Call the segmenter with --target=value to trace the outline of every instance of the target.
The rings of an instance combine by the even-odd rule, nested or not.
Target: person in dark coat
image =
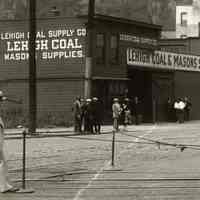
[[[92,107],[93,123],[93,129],[94,127],[93,131],[96,133],[100,134],[101,128],[101,123],[102,123],[101,121],[102,109],[99,99],[97,97],[93,97],[92,102]]]
[[[190,113],[192,105],[192,104],[186,96],[184,99],[185,106],[184,113],[184,117],[185,121],[189,121],[190,117]]]
[[[93,133],[93,129],[92,125],[93,121],[92,106],[91,100],[92,101],[90,98],[85,100],[87,101],[86,102],[84,110],[84,121],[85,125],[84,130],[85,133]]]
[[[85,111],[85,107],[86,103],[85,99],[81,98],[80,100],[81,110],[81,120],[80,118],[81,122],[80,121],[81,125],[81,131],[83,126],[83,130],[85,126],[85,124],[84,126],[85,122],[84,115]]]
[[[123,104],[122,102],[122,107],[121,105],[122,109],[121,115],[123,126],[124,124],[124,130],[128,129],[127,128],[127,125],[130,124],[131,124],[131,113],[130,106],[130,102],[129,98],[125,98]]]
[[[179,123],[184,123],[184,116],[185,102],[180,98],[177,99],[179,100],[176,100],[174,104],[174,108],[176,111],[177,119]]]

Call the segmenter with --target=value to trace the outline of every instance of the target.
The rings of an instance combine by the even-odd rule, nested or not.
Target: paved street
[[[99,135],[74,135],[71,129],[61,134],[51,132],[52,137],[48,137],[49,131],[45,138],[44,133],[40,136],[27,138],[27,168],[26,172],[27,182],[27,188],[34,188],[35,192],[32,194],[0,194],[0,199],[5,200],[59,200],[63,199],[82,200],[96,200],[109,199],[113,200],[120,199],[126,200],[131,199],[142,200],[146,199],[155,200],[162,200],[166,199],[183,200],[194,199],[199,200],[200,192],[200,121],[194,121],[185,124],[169,123],[158,124],[156,125],[150,124],[128,127],[128,131],[121,131],[116,134],[115,157],[115,166],[111,167],[112,128],[108,126],[103,127],[103,134]],[[21,187],[22,165],[22,141],[20,138],[10,137],[15,135],[13,131],[12,135],[6,134],[6,144],[5,148],[9,167],[9,174],[11,179],[15,185]]]

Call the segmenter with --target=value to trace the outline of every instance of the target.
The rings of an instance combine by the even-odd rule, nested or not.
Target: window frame
[[[102,32],[97,32],[96,35],[96,63],[99,64],[105,64],[106,56],[106,34]],[[102,37],[103,41],[102,39],[103,42],[101,47],[101,43],[99,46],[98,40],[99,42],[98,37],[99,36],[101,35],[103,38]],[[98,53],[101,52],[101,55]]]
[[[110,59],[109,59],[111,64],[118,64],[119,62],[119,34],[117,33],[111,33],[110,38],[109,46],[110,50]],[[114,48],[112,48],[112,37],[115,37],[116,39],[116,47]],[[112,52],[116,52],[114,54],[116,55],[112,56]]]
[[[180,14],[181,22],[181,26],[186,27],[187,27],[188,23],[188,20],[183,18],[187,17],[188,13],[184,11],[185,12],[181,12]]]

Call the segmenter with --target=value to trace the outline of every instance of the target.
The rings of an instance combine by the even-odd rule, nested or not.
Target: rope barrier
[[[89,138],[86,137],[82,138],[84,137],[72,136],[66,136],[66,138],[75,139],[85,140],[90,141],[98,141],[102,142],[100,141],[107,142],[112,142],[112,140],[103,139]],[[134,141],[120,140],[116,140],[116,142],[121,143],[129,143],[144,144],[155,144],[151,142],[152,143],[148,142],[138,142]]]
[[[180,148],[181,152],[182,152],[187,148],[195,150],[200,150],[200,148],[196,148],[199,147],[200,147],[200,145],[196,145],[184,144],[172,143],[164,142],[156,140],[150,139],[143,137],[132,135],[128,134],[124,132],[119,132],[123,135],[130,136],[128,137],[133,137],[138,139],[143,140],[150,142],[152,143],[150,144],[156,144],[158,146],[159,150],[161,145],[165,146],[169,146],[177,148]]]

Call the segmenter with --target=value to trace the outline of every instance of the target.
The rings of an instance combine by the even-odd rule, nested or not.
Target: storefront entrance
[[[141,111],[142,121],[144,122],[165,121],[167,120],[166,103],[168,98],[172,99],[174,98],[173,85],[173,73],[169,72],[161,72],[146,70],[140,70],[131,68],[128,71],[129,76],[130,80],[128,85],[129,97],[132,99],[137,96],[139,98],[141,106]]]
[[[106,123],[112,123],[112,108],[113,98],[119,98],[121,104],[123,100],[127,89],[127,80],[104,80],[100,79],[102,80],[97,80],[93,81],[92,92],[92,96],[94,96],[98,97],[101,102],[102,106],[102,113],[104,125]]]
[[[152,75],[152,97],[155,103],[155,120],[158,121],[167,121],[169,117],[168,115],[167,117],[167,103],[168,97],[171,101],[172,104],[174,101],[174,84],[173,73],[155,73],[153,74]],[[175,116],[170,116],[171,120],[176,118],[175,117]]]

